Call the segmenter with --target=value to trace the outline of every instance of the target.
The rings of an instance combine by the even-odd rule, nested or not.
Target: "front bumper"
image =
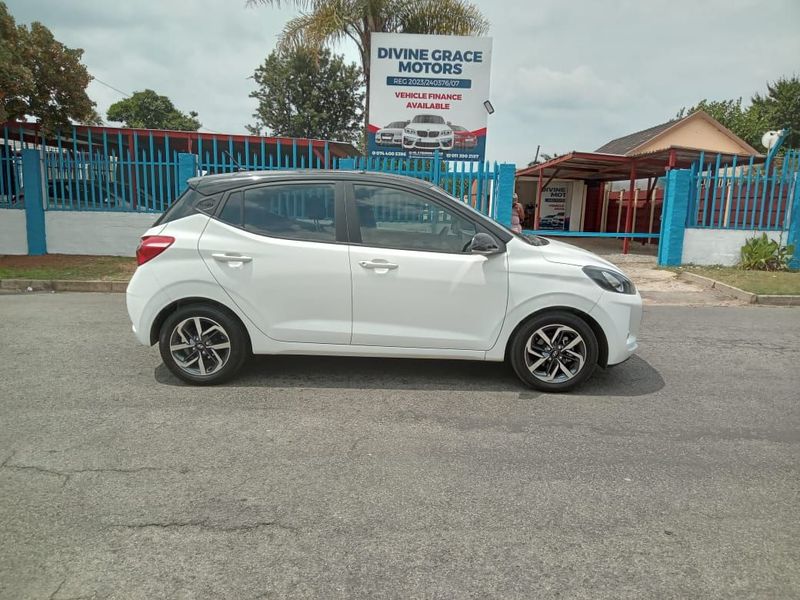
[[[453,149],[454,141],[452,137],[421,137],[410,134],[405,134],[402,140],[402,145],[404,149],[408,149],[433,150],[437,149],[444,150],[449,150]]]
[[[477,139],[473,138],[468,138],[466,139],[456,139],[454,144],[455,148],[464,149],[472,149],[477,147]]]
[[[612,365],[620,363],[628,359],[638,348],[638,338],[642,316],[642,300],[638,292],[631,295],[605,291],[589,314],[599,323],[605,334],[608,347],[608,355],[607,364]]]
[[[388,136],[380,135],[376,135],[376,142],[378,145],[391,146],[398,146],[402,145],[402,135],[392,135]]]

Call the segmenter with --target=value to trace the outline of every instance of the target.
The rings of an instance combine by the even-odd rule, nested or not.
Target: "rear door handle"
[[[222,262],[226,262],[231,263],[235,262],[244,263],[250,262],[253,260],[250,256],[227,254],[229,253],[214,253],[210,256],[216,260]]]
[[[390,270],[397,269],[399,265],[392,263],[379,259],[368,261],[367,260],[359,261],[360,266],[366,269],[381,269]]]

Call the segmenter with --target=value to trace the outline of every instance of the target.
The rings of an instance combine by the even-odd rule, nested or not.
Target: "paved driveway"
[[[640,353],[626,364],[599,374],[574,396],[543,395],[520,388],[503,364],[304,358],[258,359],[234,385],[207,389],[183,387],[162,368],[156,351],[134,344],[121,295],[45,294],[0,296],[0,598],[534,598],[784,598],[800,596],[799,466],[800,310],[750,307],[647,307]]]

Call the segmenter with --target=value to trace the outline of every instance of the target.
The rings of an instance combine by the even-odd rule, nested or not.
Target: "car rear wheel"
[[[565,392],[579,385],[591,376],[597,364],[599,351],[597,339],[590,326],[581,318],[571,313],[560,311],[555,311],[538,315],[525,324],[515,333],[510,346],[510,361],[517,376],[528,386],[546,392]]]
[[[161,328],[159,339],[159,349],[163,362],[171,372],[184,381],[198,385],[211,385],[221,383],[231,378],[238,372],[248,355],[249,347],[246,334],[240,322],[227,312],[211,305],[193,304],[179,308],[166,319]]]

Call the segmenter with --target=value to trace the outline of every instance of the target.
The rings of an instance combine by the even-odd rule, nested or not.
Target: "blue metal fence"
[[[176,132],[159,132],[100,128],[85,128],[45,139],[40,133],[20,130],[18,138],[4,126],[0,157],[0,208],[20,208],[24,205],[25,187],[22,175],[21,151],[34,148],[40,152],[44,184],[42,190],[45,209],[52,211],[88,211],[163,212],[175,201],[184,187],[187,171],[181,157],[187,158],[185,138],[169,138]],[[224,173],[240,170],[352,169],[393,173],[430,181],[483,213],[498,218],[493,200],[499,169],[498,163],[446,162],[436,153],[429,158],[404,159],[344,158],[334,156],[330,142],[279,138],[264,139],[247,136],[215,136],[210,139],[197,136],[188,156],[193,157],[188,172],[191,176]]]
[[[754,165],[753,157],[743,164],[737,164],[737,157],[722,165],[719,154],[707,160],[703,155],[691,168],[691,184],[686,226],[692,228],[705,228],[743,230],[783,231],[788,228],[790,211],[798,183],[798,173],[800,169],[800,150],[791,149],[781,156],[774,157],[763,165]]]

